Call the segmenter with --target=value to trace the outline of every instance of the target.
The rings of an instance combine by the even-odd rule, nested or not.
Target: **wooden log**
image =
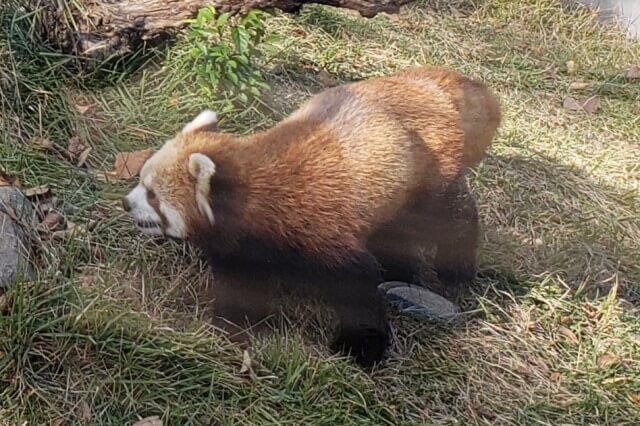
[[[400,7],[415,0],[159,0],[18,0],[23,8],[37,18],[37,26],[43,39],[61,51],[81,58],[102,60],[107,57],[119,56],[139,49],[143,43],[167,39],[173,31],[185,26],[185,20],[193,18],[199,9],[208,5],[214,6],[218,13],[228,12],[234,14],[245,12],[252,9],[271,10],[276,9],[291,13],[297,13],[304,4],[312,3],[321,4],[358,11],[364,17],[372,17],[382,12],[397,13]]]

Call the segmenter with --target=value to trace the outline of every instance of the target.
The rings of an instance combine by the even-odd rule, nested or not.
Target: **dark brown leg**
[[[477,266],[477,250],[479,234],[478,216],[475,201],[464,180],[460,179],[456,184],[417,197],[413,205],[389,223],[379,229],[369,241],[368,245],[382,266],[385,281],[401,281],[423,285],[453,300],[457,300],[464,289],[475,277]],[[422,254],[422,250],[436,246],[436,252],[433,266],[440,283],[427,283],[421,280],[421,268],[425,263]]]
[[[247,342],[251,335],[267,329],[275,312],[275,300],[278,296],[272,285],[268,280],[269,276],[255,273],[255,268],[242,268],[225,266],[214,268],[214,325],[227,332],[230,340],[237,342]]]
[[[477,253],[479,241],[479,223],[476,203],[465,181],[461,178],[458,182],[432,195],[425,198],[422,202],[428,221],[429,229],[428,234],[437,247],[434,262],[434,267],[442,287],[440,293],[453,300],[457,300],[475,277],[477,272]]]
[[[382,360],[389,343],[389,327],[385,304],[377,289],[380,278],[378,274],[374,275],[353,271],[328,271],[323,278],[322,287],[325,299],[331,308],[335,309],[339,321],[334,338],[332,349],[353,356],[357,363],[364,367],[371,367]]]

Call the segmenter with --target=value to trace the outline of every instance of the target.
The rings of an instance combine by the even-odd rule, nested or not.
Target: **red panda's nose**
[[[122,202],[123,209],[127,212],[128,212],[132,209],[131,208],[129,201],[127,197],[123,197]]]

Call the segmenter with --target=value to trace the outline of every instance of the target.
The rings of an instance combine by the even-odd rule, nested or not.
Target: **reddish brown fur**
[[[185,166],[189,153],[200,152],[211,158],[219,171],[234,180],[234,185],[243,188],[243,206],[239,211],[241,228],[238,232],[290,245],[317,257],[338,260],[364,250],[365,239],[377,226],[390,220],[417,194],[453,182],[463,174],[465,168],[479,162],[492,139],[500,120],[499,108],[495,98],[485,86],[451,71],[428,67],[407,70],[394,75],[330,89],[316,96],[289,117],[271,129],[245,138],[201,131],[179,135],[176,140],[177,156],[167,159],[175,169],[167,171],[164,185],[185,188]],[[194,207],[185,210],[195,233],[204,223]],[[216,211],[216,192],[211,195],[211,203]],[[183,205],[191,203],[185,193]]]
[[[412,280],[422,247],[432,240],[437,247],[434,265],[443,286],[451,288],[470,281],[475,274],[478,227],[475,203],[464,181],[465,170],[481,161],[500,124],[500,104],[485,85],[450,71],[427,66],[403,71],[394,75],[333,88],[317,95],[283,121],[266,131],[242,138],[218,132],[210,127],[180,133],[148,162],[153,172],[153,188],[161,200],[179,210],[186,224],[188,237],[204,250],[217,276],[217,314],[239,325],[246,314],[253,323],[268,314],[269,298],[259,291],[275,275],[285,273],[287,282],[301,280],[322,291],[340,317],[335,347],[345,349],[366,365],[380,360],[386,347],[388,329],[383,305],[375,289],[385,270],[384,278]],[[215,174],[204,184],[188,172],[189,158],[194,153],[203,154],[215,163]],[[213,214],[213,224],[195,202],[198,195],[207,197]]]

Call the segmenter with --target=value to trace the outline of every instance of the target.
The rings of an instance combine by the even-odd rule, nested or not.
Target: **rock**
[[[398,281],[390,281],[379,284],[378,288],[386,298],[389,303],[398,308],[401,313],[406,313],[422,318],[444,320],[451,320],[456,318],[461,315],[459,307],[441,296],[423,287]]]
[[[7,287],[17,280],[22,279],[31,279],[33,275],[33,270],[29,262],[31,247],[28,231],[34,225],[35,213],[32,204],[22,193],[19,189],[12,187],[0,187],[0,287]]]

